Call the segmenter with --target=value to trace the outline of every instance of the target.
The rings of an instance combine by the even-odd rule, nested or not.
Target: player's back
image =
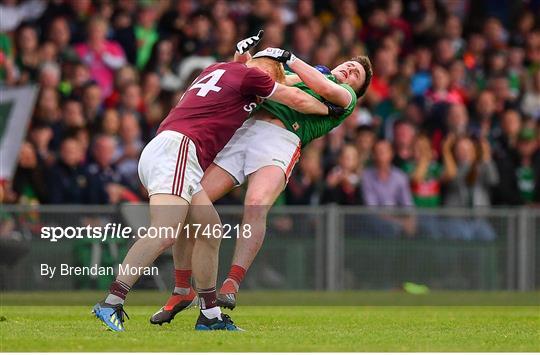
[[[177,131],[189,137],[196,145],[200,165],[204,170],[212,162],[215,156],[223,147],[246,119],[256,105],[257,96],[267,97],[273,92],[275,83],[267,74],[255,68],[249,68],[244,64],[232,62],[234,63],[217,63],[206,68],[194,81],[186,91],[178,103],[170,112],[160,126],[158,133],[167,130]]]

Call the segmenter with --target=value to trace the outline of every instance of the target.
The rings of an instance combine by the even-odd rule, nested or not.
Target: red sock
[[[175,287],[184,288],[190,288],[191,286],[191,278],[192,270],[189,269],[185,270],[179,269],[175,269]]]
[[[214,286],[213,288],[207,289],[200,289],[198,290],[198,294],[200,302],[200,308],[204,310],[205,309],[209,309],[217,306],[217,296],[216,289]]]
[[[239,287],[244,278],[246,273],[246,269],[238,265],[234,264],[231,267],[228,275],[227,278],[235,281]]]
[[[115,280],[111,285],[109,289],[109,293],[118,297],[125,301],[127,294],[130,290],[130,286],[121,281],[117,280]]]

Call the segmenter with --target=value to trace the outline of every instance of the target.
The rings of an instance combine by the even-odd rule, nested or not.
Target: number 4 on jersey
[[[219,92],[222,88],[216,85],[224,73],[225,73],[225,69],[216,69],[216,70],[206,75],[195,82],[188,90],[199,89],[196,95],[201,97],[205,97],[210,91]]]

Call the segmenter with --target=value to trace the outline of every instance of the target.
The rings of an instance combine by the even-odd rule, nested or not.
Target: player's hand
[[[285,63],[290,66],[296,59],[296,56],[289,51],[278,48],[272,48],[270,47],[258,52],[252,57],[255,58],[266,57],[271,58],[280,62]]]
[[[252,36],[244,39],[238,42],[236,45],[237,52],[240,54],[244,54],[244,53],[249,51],[251,48],[255,47],[262,38],[265,31],[261,30],[260,30],[256,36]]]
[[[326,100],[323,100],[322,103],[326,105],[328,109],[328,116],[330,116],[332,118],[338,118],[342,116],[346,111],[345,109]]]

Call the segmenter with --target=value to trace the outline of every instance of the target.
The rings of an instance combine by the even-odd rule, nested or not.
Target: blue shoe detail
[[[110,330],[119,332],[125,330],[124,325],[124,314],[129,319],[123,308],[122,304],[116,305],[110,305],[104,302],[101,302],[96,304],[93,308],[92,313]]]
[[[211,331],[215,330],[236,331],[243,331],[245,330],[235,325],[231,318],[226,314],[221,314],[221,321],[217,318],[209,319],[204,316],[201,312],[195,326],[195,330],[200,331]]]

